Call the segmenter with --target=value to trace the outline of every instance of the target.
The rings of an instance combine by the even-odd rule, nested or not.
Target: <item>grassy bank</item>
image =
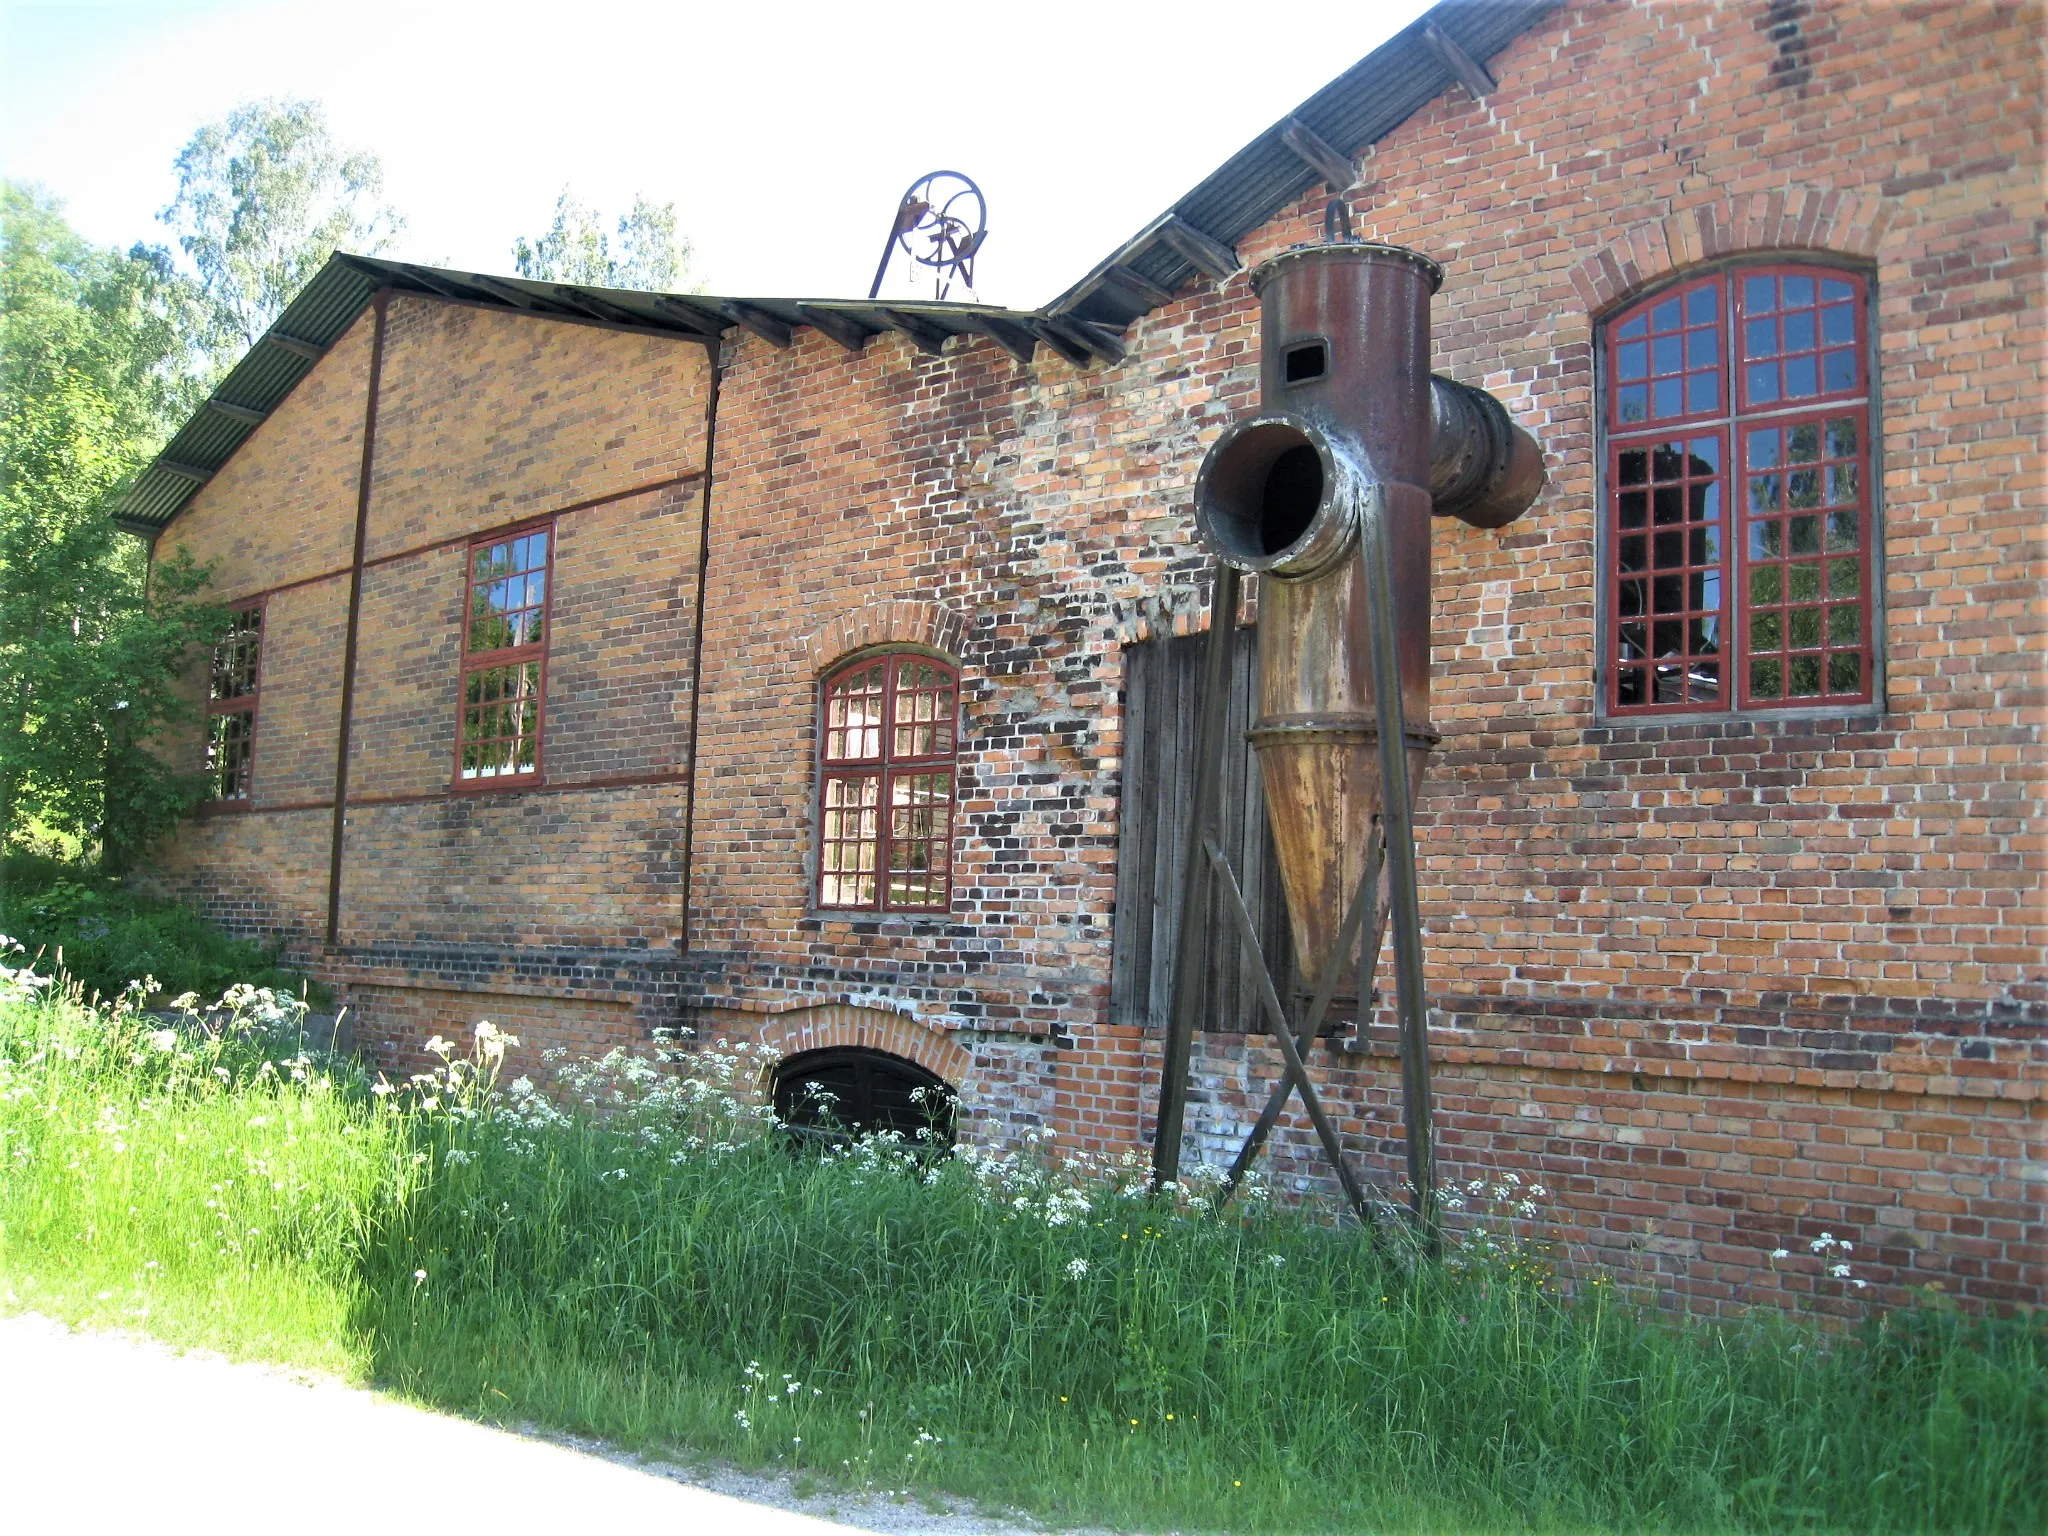
[[[1711,1327],[1663,1322],[1605,1284],[1561,1296],[1526,1243],[1467,1246],[1457,1267],[1418,1265],[1398,1245],[1256,1203],[1223,1217],[1145,1194],[1130,1172],[1039,1158],[920,1157],[886,1145],[794,1158],[735,1087],[758,1067],[736,1052],[692,1057],[686,1076],[623,1060],[566,1070],[555,1101],[521,1083],[492,1094],[468,1064],[394,1092],[231,1032],[176,1031],[46,998],[0,1006],[0,1270],[10,1304],[353,1374],[465,1413],[700,1451],[886,1488],[947,1488],[1075,1519],[1230,1530],[1641,1529],[2038,1530],[2048,1519],[2048,1340],[2037,1322],[1989,1323],[1934,1309],[1896,1312],[1845,1335],[1774,1314]]]
[[[144,895],[82,863],[11,850],[0,854],[0,931],[22,944],[29,956],[42,955],[41,970],[53,971],[60,951],[64,971],[89,995],[116,998],[133,978],[152,977],[165,998],[192,991],[211,1001],[237,982],[297,994],[308,985],[304,978],[280,966],[276,950],[230,935],[187,906]],[[326,1001],[325,989],[313,987],[315,1003]]]

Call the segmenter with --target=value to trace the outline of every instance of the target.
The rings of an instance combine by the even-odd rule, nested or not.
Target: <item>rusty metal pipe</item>
[[[1454,517],[1481,529],[1496,529],[1515,521],[1531,506],[1547,481],[1540,447],[1529,433],[1515,425],[1503,404],[1487,392],[1440,375],[1431,375],[1432,443],[1430,482],[1433,515]]]

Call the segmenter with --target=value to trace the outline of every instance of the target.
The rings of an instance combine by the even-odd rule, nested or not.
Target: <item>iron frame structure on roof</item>
[[[1042,345],[1076,366],[1122,361],[1127,327],[1198,276],[1226,281],[1239,267],[1234,245],[1320,182],[1343,192],[1355,178],[1354,154],[1387,135],[1447,88],[1481,95],[1494,87],[1484,63],[1562,0],[1445,0],[1264,132],[1052,302],[1030,312],[984,304],[903,300],[737,298],[605,288],[451,270],[337,252],[151,463],[140,472],[111,515],[119,526],[154,539],[290,393],[383,289],[711,344],[736,327],[785,348],[805,325],[854,352],[876,335],[895,331],[934,356],[958,336],[986,337],[1026,364]]]

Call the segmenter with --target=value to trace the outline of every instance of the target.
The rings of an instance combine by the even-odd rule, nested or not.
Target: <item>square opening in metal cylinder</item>
[[[1284,349],[1282,357],[1283,383],[1290,385],[1308,382],[1324,377],[1328,370],[1327,346],[1320,338],[1294,344]]]

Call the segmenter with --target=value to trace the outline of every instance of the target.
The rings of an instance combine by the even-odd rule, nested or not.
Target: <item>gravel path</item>
[[[639,1461],[594,1443],[519,1434],[429,1412],[335,1381],[168,1347],[128,1336],[74,1331],[33,1315],[0,1319],[0,1526],[11,1533],[82,1532],[362,1533],[364,1529],[733,1533],[737,1536],[819,1536],[856,1531],[929,1533],[933,1536],[1037,1536],[1039,1528],[984,1516],[959,1505],[938,1510],[876,1497],[834,1493],[798,1499],[788,1482],[722,1469]]]

